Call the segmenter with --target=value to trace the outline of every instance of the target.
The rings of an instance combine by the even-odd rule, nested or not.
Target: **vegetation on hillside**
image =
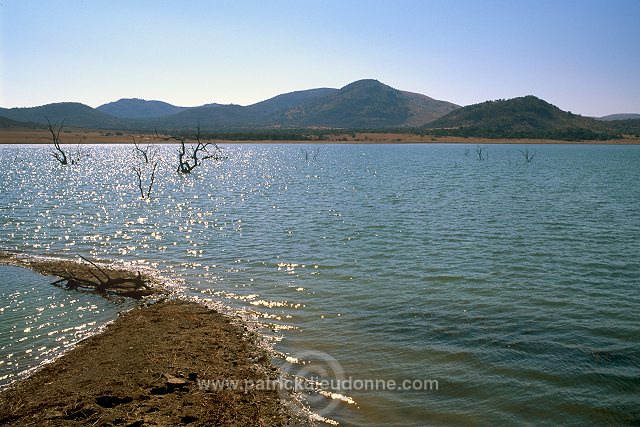
[[[32,122],[44,125],[47,124],[47,117],[52,121],[60,121],[65,120],[67,126],[104,129],[121,129],[128,128],[128,122],[99,111],[81,103],[69,102],[63,102],[28,108],[0,108],[0,116],[17,121],[26,122]]]
[[[189,108],[185,107],[175,106],[162,101],[151,101],[133,98],[134,99],[121,99],[117,101],[104,104],[95,109],[115,117],[133,119],[159,117],[175,114]]]
[[[553,105],[533,96],[527,96],[506,100],[489,101],[464,107],[453,111],[445,116],[430,123],[424,131],[437,136],[449,136],[500,138],[520,138],[574,140],[606,140],[620,138],[620,133],[613,129],[610,124],[564,111]]]
[[[401,91],[386,85],[376,80],[367,79],[352,83],[333,93],[288,111],[284,123],[288,125],[330,127],[348,129],[358,128],[375,129],[395,127],[404,127],[417,123],[424,124],[450,111],[459,106],[443,101],[438,101],[425,96]]]
[[[617,132],[619,134],[628,135],[638,137],[640,137],[640,119],[627,119],[623,120],[618,120],[608,121],[607,124],[608,128],[613,132]]]
[[[7,129],[26,128],[31,129],[40,128],[44,126],[35,123],[29,122],[23,122],[14,120],[4,117],[0,116],[0,129]]]
[[[640,119],[640,114],[636,113],[622,113],[620,114],[612,114],[605,116],[597,118],[599,120],[607,121],[622,120],[636,119]]]

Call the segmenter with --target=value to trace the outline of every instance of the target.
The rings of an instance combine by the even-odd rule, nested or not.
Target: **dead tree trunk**
[[[477,145],[476,149],[476,153],[478,157],[478,160],[481,161],[485,160],[488,156],[485,152],[487,148],[488,147],[484,146]]]
[[[135,150],[134,154],[139,154],[141,158],[137,163],[132,166],[137,178],[137,183],[141,198],[149,200],[155,180],[157,168],[159,161],[157,158],[157,150],[153,149],[151,144],[148,144],[145,149],[141,147],[133,135],[132,137],[134,144]]]
[[[56,151],[52,153],[53,157],[57,159],[62,165],[67,165],[68,161],[67,156],[63,149],[60,146],[60,140],[59,135],[64,126],[64,118],[62,122],[58,128],[57,122],[52,124],[47,116],[46,118],[48,125],[48,129],[51,134],[51,138],[45,138],[52,141]]]

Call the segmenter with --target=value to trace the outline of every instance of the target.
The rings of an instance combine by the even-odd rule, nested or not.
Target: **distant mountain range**
[[[210,104],[198,107],[179,107],[160,101],[148,101],[140,99],[123,99],[102,105],[95,109],[79,103],[60,103],[30,108],[0,108],[0,116],[16,121],[46,123],[46,117],[53,121],[65,120],[67,126],[86,127],[104,129],[160,129],[167,130],[193,127],[198,121],[203,130],[291,129],[312,127],[377,129],[395,127],[406,127],[423,125],[459,107],[449,102],[436,100],[426,96],[398,90],[374,80],[359,80],[340,89],[322,88],[287,93],[249,106]]]
[[[376,130],[387,129],[402,130],[412,129],[437,135],[471,136],[503,138],[596,139],[611,139],[623,134],[640,134],[640,120],[619,120],[640,117],[640,114],[611,115],[599,119],[589,118],[563,111],[557,107],[533,96],[487,102],[463,107],[444,101],[436,100],[424,95],[395,89],[376,80],[359,80],[340,89],[320,88],[286,93],[249,106],[210,104],[197,107],[180,107],[164,102],[139,99],[122,99],[93,108],[80,103],[66,102],[28,108],[0,108],[0,127],[31,127],[46,124],[47,118],[53,122],[65,120],[65,126],[100,129],[146,131],[178,131],[193,128],[197,122],[205,132],[278,132],[289,129],[358,129]]]

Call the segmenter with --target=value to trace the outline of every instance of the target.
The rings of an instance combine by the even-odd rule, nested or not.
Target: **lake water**
[[[206,164],[189,177],[175,173],[175,146],[160,146],[161,165],[151,201],[141,200],[131,166],[137,162],[131,146],[88,146],[89,157],[76,166],[57,166],[45,146],[0,146],[0,249],[73,258],[78,253],[98,259],[156,268],[166,276],[180,279],[185,294],[223,302],[258,318],[264,333],[273,337],[276,352],[312,362],[310,366],[277,361],[283,369],[294,374],[315,365],[324,367],[309,372],[356,381],[341,390],[342,400],[308,396],[313,410],[344,425],[368,426],[483,425],[638,425],[640,418],[640,146],[552,145],[527,147],[537,153],[532,163],[525,163],[517,145],[488,145],[488,160],[478,161],[474,145],[234,145],[225,147],[226,161]],[[0,312],[0,331],[9,330],[16,321]],[[381,380],[377,387],[356,387],[358,380]],[[411,385],[405,390],[389,390],[388,380]],[[33,313],[39,306],[25,296],[24,309]],[[1,292],[4,306],[11,289]],[[0,361],[7,360],[6,350],[1,349]]]

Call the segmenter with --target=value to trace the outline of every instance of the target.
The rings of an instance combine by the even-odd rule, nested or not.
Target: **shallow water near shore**
[[[94,258],[156,268],[164,275],[184,280],[186,294],[219,301],[257,317],[265,332],[277,338],[274,349],[294,357],[335,359],[345,378],[393,381],[437,380],[437,390],[344,390],[354,404],[340,400],[325,414],[326,401],[314,402],[318,412],[345,425],[510,425],[531,422],[544,425],[631,424],[640,422],[640,323],[636,314],[640,311],[640,146],[527,146],[537,156],[526,164],[517,146],[487,146],[488,160],[478,161],[474,145],[428,145],[237,145],[225,147],[226,161],[206,164],[189,177],[174,173],[175,147],[160,146],[161,166],[151,201],[140,200],[131,165],[134,160],[132,146],[88,146],[90,156],[77,165],[62,167],[54,163],[46,146],[0,146],[0,250],[74,258],[77,253]],[[2,336],[17,323],[4,312],[0,316]],[[20,306],[35,313],[39,306],[25,295]],[[281,360],[282,369],[294,372],[296,368]],[[3,290],[12,285],[3,275],[0,284]]]
[[[0,387],[9,384],[40,365],[55,358],[117,317],[119,311],[125,310],[133,306],[132,302],[124,299],[117,301],[108,301],[99,295],[69,291],[51,285],[53,278],[46,277],[25,268],[13,266],[0,265]]]

